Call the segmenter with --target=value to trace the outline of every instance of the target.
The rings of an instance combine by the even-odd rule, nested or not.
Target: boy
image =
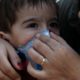
[[[55,2],[57,1],[53,0],[1,0],[0,3],[0,34],[3,39],[6,40],[12,45],[16,48],[17,48],[25,44],[26,43],[28,43],[35,35],[36,37],[36,34],[46,29],[50,30],[51,31],[55,31],[53,32],[58,34],[59,30],[58,32],[57,25],[57,6]],[[23,78],[22,78],[23,80],[27,79],[30,80],[31,80],[30,78],[28,79],[28,75],[25,79],[23,79],[25,77],[23,75]],[[8,75],[9,78],[13,80],[13,77],[12,77]],[[4,72],[2,68],[0,68],[2,71],[3,72]],[[14,67],[16,66],[12,63]]]

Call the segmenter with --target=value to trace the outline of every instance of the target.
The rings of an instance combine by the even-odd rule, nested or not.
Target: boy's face
[[[43,30],[44,29],[50,29],[56,33],[58,34],[58,29],[57,29],[55,24],[57,24],[57,18],[56,11],[55,7],[52,8],[48,6],[45,4],[44,5],[43,4],[41,8],[41,5],[39,8],[39,6],[32,8],[34,7],[30,7],[26,6],[21,9],[17,12],[16,11],[17,16],[17,20],[16,21],[13,25],[11,29],[11,33],[9,34],[10,36],[10,42],[16,46],[18,47],[19,46],[26,43],[27,42],[32,39],[32,37],[36,35],[36,33],[37,33]]]

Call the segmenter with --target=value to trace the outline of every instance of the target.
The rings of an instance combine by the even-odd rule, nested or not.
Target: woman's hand
[[[36,40],[34,42],[33,49],[32,47],[29,51],[29,55],[32,59],[32,60],[38,64],[41,64],[43,68],[41,71],[37,70],[35,70],[32,66],[30,62],[27,69],[28,71],[32,76],[38,78],[36,79],[45,80],[80,80],[80,61],[79,56],[65,41],[60,37],[52,33],[51,32],[51,37],[44,36],[42,35],[38,35]]]
[[[18,64],[20,61],[20,60],[12,46],[7,42],[4,40],[0,39],[0,80],[20,80],[20,76],[18,74],[14,69],[12,66],[13,65],[16,69],[20,70],[20,66],[19,68]],[[12,65],[10,63],[11,61]]]

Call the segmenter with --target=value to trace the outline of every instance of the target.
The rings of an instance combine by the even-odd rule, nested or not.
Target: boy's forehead
[[[47,19],[48,18],[53,17],[57,15],[56,12],[56,7],[55,6],[51,7],[47,5],[42,5],[44,6],[39,6],[35,7],[31,6],[31,7],[26,6],[20,9],[17,13],[17,17],[18,19],[23,18],[27,18],[31,16],[42,17]]]

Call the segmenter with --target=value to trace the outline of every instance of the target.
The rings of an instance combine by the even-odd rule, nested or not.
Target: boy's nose
[[[50,38],[49,30],[45,28],[45,29],[42,30],[38,33],[41,35],[49,36]]]
[[[40,32],[45,31],[45,30],[49,31],[48,26],[45,25],[44,24],[40,30]]]

